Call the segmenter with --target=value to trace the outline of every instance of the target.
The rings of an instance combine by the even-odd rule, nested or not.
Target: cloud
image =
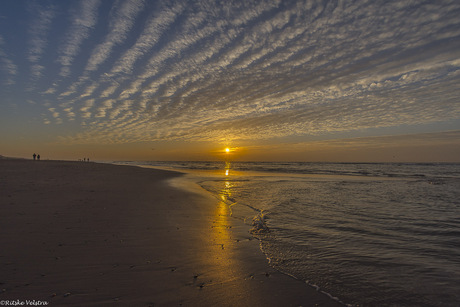
[[[65,107],[67,108],[63,108],[63,112],[65,112],[68,119],[71,121],[75,120],[75,118],[76,114],[73,112],[73,108],[71,107]]]
[[[175,2],[171,7],[161,7],[153,12],[142,32],[137,39],[134,45],[124,53],[111,70],[108,77],[113,77],[120,73],[131,73],[135,63],[149,51],[157,43],[164,33],[168,30],[170,26],[184,9],[184,4]]]
[[[55,109],[57,108],[48,108],[48,110],[51,114],[52,118],[53,118],[55,123],[58,124],[62,124],[63,122],[63,121],[60,116],[60,113]],[[49,124],[52,122],[48,119],[45,119],[44,122],[45,124]]]
[[[116,82],[112,82],[105,90],[103,90],[100,96],[102,97],[100,98],[106,98],[113,94],[117,89],[118,87],[119,89],[120,84]]]
[[[95,117],[105,117],[107,112],[107,111],[111,109],[115,101],[110,99],[103,101],[97,106],[96,113]]]
[[[86,66],[86,71],[93,71],[97,69],[100,64],[107,60],[115,45],[122,43],[125,40],[135,21],[136,16],[144,9],[144,0],[127,0],[118,7],[115,8],[113,13],[109,22],[109,33],[102,44],[97,45],[93,51],[89,60]]]
[[[32,65],[31,68],[31,75],[34,80],[36,80],[42,76],[42,73],[45,68],[44,66],[40,65]]]
[[[50,111],[53,118],[59,118],[59,113],[55,111],[57,110],[54,108],[49,108],[48,110]]]
[[[81,112],[81,117],[85,119],[91,118],[92,114],[90,111],[94,105],[95,101],[94,99],[89,99],[84,102],[82,107],[78,110]]]
[[[4,50],[4,45],[5,43],[3,38],[0,34],[0,65],[1,63],[0,69],[3,70],[6,75],[5,81],[3,81],[5,85],[11,85],[15,83],[15,76],[17,75],[17,71],[18,69],[16,64],[15,64]]]
[[[76,142],[125,142],[159,140],[214,140],[229,137],[240,140],[263,139],[297,136],[314,136],[408,125],[423,125],[460,118],[459,91],[457,84],[460,80],[460,19],[460,4],[454,1],[425,2],[409,1],[224,1],[141,1],[127,0],[114,2],[110,11],[99,10],[100,1],[81,1],[72,13],[70,29],[63,28],[65,35],[52,39],[62,42],[57,51],[58,73],[44,88],[47,99],[57,101],[61,107],[52,106],[64,122],[81,120],[83,132],[73,136]],[[29,69],[45,83],[45,72],[56,68],[42,59],[50,24],[55,21],[50,9],[50,14],[35,18],[38,25],[29,44]],[[10,72],[18,71],[4,51],[0,56],[1,63],[10,63]]]
[[[60,74],[61,76],[65,77],[69,76],[71,72],[70,67],[72,64],[75,57],[78,53],[84,40],[88,38],[91,29],[95,26],[97,19],[97,10],[100,4],[100,0],[80,0],[77,12],[72,15],[72,25],[66,39],[64,44],[60,48],[60,55],[58,59],[62,66]]]
[[[435,80],[446,78],[445,68],[458,69],[457,53],[448,50],[459,50],[455,42],[446,41],[442,47],[436,47],[439,33],[444,37],[456,37],[458,31],[449,27],[452,36],[446,35],[446,26],[452,27],[452,15],[445,9],[441,15],[451,15],[448,21],[421,4],[410,17],[403,18],[407,7],[397,2],[386,4],[382,14],[380,6],[361,2],[336,7],[332,5],[286,6],[284,11],[275,6],[264,11],[264,20],[260,9],[249,10],[243,19],[235,10],[229,18],[221,22],[222,32],[208,31],[206,27],[199,28],[199,21],[182,27],[184,35],[176,34],[172,40],[150,58],[144,73],[121,92],[119,99],[133,98],[141,92],[145,107],[153,116],[151,122],[138,122],[141,131],[154,131],[158,138],[219,139],[231,134],[238,139],[265,139],[294,135],[312,135],[409,124],[414,125],[460,117],[460,109],[451,101],[432,103],[433,91],[439,86]],[[123,132],[130,139],[138,139],[134,132],[130,135]],[[196,42],[202,43],[206,48],[195,47]],[[185,12],[183,25],[189,20]],[[181,57],[181,52],[186,51],[188,57]],[[458,97],[458,90],[454,90],[453,96]],[[130,109],[135,115],[140,110]],[[417,27],[424,30],[414,32]],[[207,19],[213,27],[213,20]]]
[[[52,23],[53,19],[56,15],[55,8],[51,6],[46,7],[42,6],[36,2],[32,2],[29,10],[34,16],[35,20],[31,24],[29,29],[29,33],[30,37],[29,41],[28,60],[33,63],[35,63],[39,61],[44,51],[47,44],[47,36]],[[38,77],[36,75],[32,74],[34,77]]]

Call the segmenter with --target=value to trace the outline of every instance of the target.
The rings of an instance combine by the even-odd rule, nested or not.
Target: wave
[[[262,211],[261,211],[253,218],[252,223],[251,235],[252,234],[261,234],[265,233],[270,232],[270,230],[266,224],[267,214]]]
[[[242,162],[208,161],[144,161],[142,162],[125,161],[116,163],[121,164],[147,165],[157,167],[168,167],[177,169],[202,170],[212,171],[229,169],[237,171],[295,174],[316,175],[327,175],[346,176],[369,177],[400,178],[410,178],[427,180],[435,184],[441,182],[443,178],[450,179],[460,179],[460,163],[334,163],[312,162]]]

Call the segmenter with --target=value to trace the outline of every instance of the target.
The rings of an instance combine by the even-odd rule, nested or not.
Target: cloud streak
[[[60,73],[61,76],[66,77],[70,75],[70,69],[75,57],[79,52],[83,41],[88,38],[91,29],[95,26],[97,19],[97,9],[100,4],[100,0],[81,0],[78,9],[72,16],[72,26],[63,44],[60,49],[60,55],[58,60],[62,66]]]
[[[15,77],[17,74],[17,65],[15,64],[4,50],[4,47],[5,43],[3,38],[0,34],[0,64],[1,69],[4,73],[5,77],[3,83],[6,85],[11,85],[15,83]]]
[[[127,0],[114,2],[108,13],[99,7],[108,4],[95,0],[83,0],[72,10],[59,2],[52,8],[42,8],[30,33],[28,56],[31,75],[44,79],[43,72],[54,65],[43,62],[42,56],[49,48],[47,39],[56,9],[71,11],[67,24],[57,41],[61,42],[57,50],[58,75],[48,80],[49,88],[43,95],[58,103],[47,109],[53,119],[56,113],[62,122],[81,122],[81,131],[62,137],[67,143],[121,143],[172,140],[256,140],[298,136],[313,136],[409,125],[423,125],[460,119],[460,112],[458,83],[460,75],[460,3],[448,0],[420,2],[416,1],[250,1],[159,1]],[[11,79],[18,69],[2,50],[0,57]]]
[[[39,61],[45,49],[47,42],[47,35],[49,31],[52,21],[55,16],[55,9],[52,7],[44,7],[40,6],[36,3],[33,3],[30,9],[31,13],[35,14],[35,19],[32,23],[29,30],[30,36],[31,38],[29,42],[29,51],[28,60],[33,63],[35,63]]]
[[[87,71],[95,71],[102,62],[106,61],[115,46],[125,41],[129,32],[134,24],[136,16],[144,9],[144,0],[130,0],[122,3],[119,8],[116,8],[109,21],[109,33],[103,43],[99,44],[93,51],[85,69]]]

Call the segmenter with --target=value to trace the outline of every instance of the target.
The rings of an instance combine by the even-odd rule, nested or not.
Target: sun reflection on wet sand
[[[225,181],[224,186],[219,194],[221,201],[218,202],[212,223],[212,236],[214,243],[214,245],[218,247],[215,254],[215,260],[217,260],[222,269],[234,271],[235,267],[230,267],[235,259],[231,256],[234,252],[233,248],[236,241],[235,240],[231,231],[232,226],[230,220],[232,213],[231,206],[234,204],[229,201],[232,194],[231,188],[232,186],[230,181]]]
[[[230,171],[231,167],[231,163],[227,161],[225,163],[225,176],[229,176]]]
[[[237,253],[238,243],[237,234],[232,229],[233,225],[232,216],[232,206],[235,205],[232,196],[234,185],[231,180],[227,180],[230,168],[228,163],[225,170],[221,188],[218,194],[220,199],[215,209],[211,229],[211,239],[213,243],[211,247],[211,259],[208,259],[216,269],[219,276],[218,283],[212,283],[216,286],[221,286],[224,291],[231,291],[234,293],[244,293],[245,290],[240,276],[248,275],[243,272]]]
[[[218,197],[211,200],[212,206],[206,223],[200,225],[199,230],[202,234],[203,249],[199,251],[200,260],[195,269],[192,286],[198,288],[198,298],[209,295],[216,299],[216,305],[221,305],[222,300],[227,302],[226,306],[240,306],[242,297],[248,305],[257,305],[258,295],[258,288],[253,287],[259,284],[261,276],[266,277],[262,274],[256,275],[254,270],[249,270],[252,257],[265,260],[261,255],[258,245],[252,239],[247,225],[240,219],[233,217],[233,208],[237,205],[234,198],[241,172],[233,171],[228,161],[223,168],[218,170],[202,171],[187,171],[187,176],[175,178],[171,183],[176,187],[199,193],[203,193],[204,189],[197,184],[190,184],[190,182],[202,182],[203,177],[220,185],[214,195],[204,193],[208,200],[214,196]]]

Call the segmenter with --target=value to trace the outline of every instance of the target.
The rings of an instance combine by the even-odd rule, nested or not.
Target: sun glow
[[[232,161],[236,160],[241,159],[242,154],[246,153],[245,152],[245,148],[233,146],[229,146],[229,144],[225,144],[225,145],[219,148],[217,148],[212,152],[216,158],[217,158],[222,161]]]

